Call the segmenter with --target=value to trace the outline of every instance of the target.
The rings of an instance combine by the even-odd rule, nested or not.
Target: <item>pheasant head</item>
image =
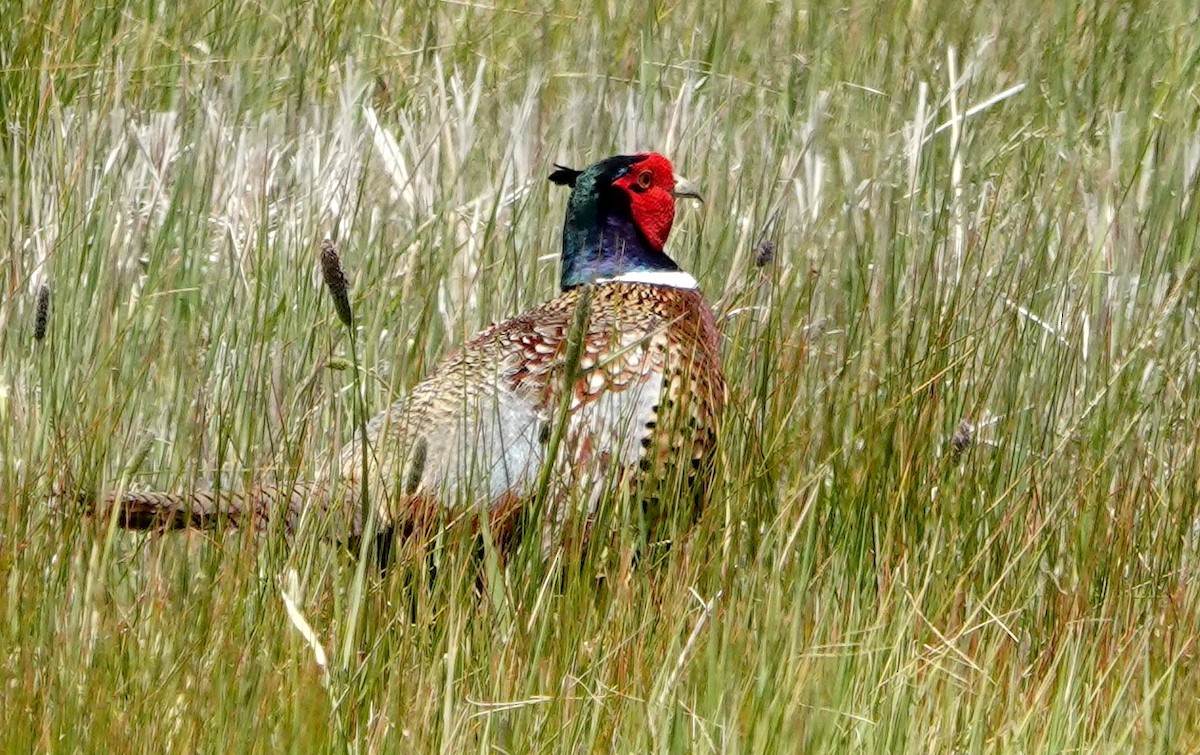
[[[580,171],[561,166],[549,177],[552,182],[572,187],[564,226],[561,287],[565,290],[584,284],[616,279],[623,276],[679,271],[679,267],[663,250],[673,224],[677,196],[700,197],[692,186],[676,176],[668,159],[656,152],[609,157]]]

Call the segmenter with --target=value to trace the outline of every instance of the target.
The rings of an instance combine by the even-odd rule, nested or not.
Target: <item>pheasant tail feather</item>
[[[99,517],[110,516],[115,506],[118,524],[123,528],[136,530],[221,529],[232,527],[251,526],[260,531],[268,529],[273,521],[283,516],[286,532],[293,532],[303,511],[307,508],[324,509],[327,496],[323,485],[299,483],[291,486],[266,485],[245,490],[195,491],[190,493],[146,492],[107,493],[94,508]]]

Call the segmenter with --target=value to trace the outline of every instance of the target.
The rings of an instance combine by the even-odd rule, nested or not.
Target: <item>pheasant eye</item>
[[[637,176],[637,187],[642,190],[648,190],[653,184],[653,173],[649,170],[644,170]]]

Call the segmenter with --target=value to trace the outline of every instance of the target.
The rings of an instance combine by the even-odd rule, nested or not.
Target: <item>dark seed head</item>
[[[348,286],[347,279],[343,270],[338,249],[335,243],[327,239],[321,244],[321,261],[324,280],[331,294],[339,318],[347,327],[351,327],[353,323],[352,311],[348,295]]]
[[[965,418],[960,421],[957,430],[950,440],[952,456],[956,461],[970,448],[973,443],[974,439],[975,426]]]
[[[35,321],[34,336],[35,340],[39,341],[44,340],[48,326],[50,304],[50,289],[48,284],[42,284],[39,288],[37,295],[37,300]]]
[[[776,246],[773,242],[766,240],[762,240],[755,248],[755,266],[761,268],[773,262],[775,258]]]

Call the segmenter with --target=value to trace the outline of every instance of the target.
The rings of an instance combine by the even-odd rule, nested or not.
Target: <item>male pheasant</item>
[[[694,480],[707,472],[726,395],[716,323],[696,281],[663,252],[674,218],[676,196],[699,196],[678,183],[669,160],[657,153],[610,157],[580,171],[559,167],[549,180],[572,187],[564,227],[560,294],[542,305],[485,329],[445,358],[426,379],[368,423],[366,465],[360,438],[343,448],[338,478],[241,492],[189,493],[128,492],[107,495],[104,507],[117,505],[117,523],[132,529],[233,526],[248,519],[261,528],[274,516],[286,516],[289,531],[306,511],[332,512],[338,538],[356,538],[363,532],[360,495],[363,472],[381,533],[467,512],[486,514],[494,527],[509,527],[522,504],[534,499],[571,502],[587,516],[613,484],[640,485],[673,469]],[[550,517],[562,520],[566,506]]]

